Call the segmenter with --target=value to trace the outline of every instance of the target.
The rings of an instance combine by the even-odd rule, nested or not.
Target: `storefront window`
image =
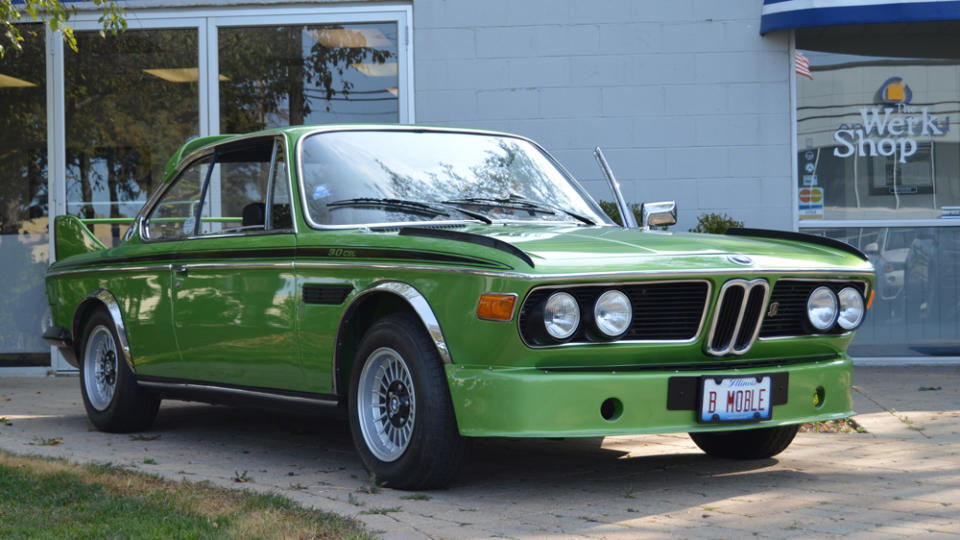
[[[798,76],[797,91],[798,98],[797,117],[798,127],[800,211],[800,220],[899,219],[935,219],[960,217],[960,130],[960,63],[953,59],[911,59],[833,53],[801,50],[811,63],[813,79]]]
[[[908,25],[873,25],[797,31],[797,51],[810,61],[810,77],[797,75],[798,214],[800,231],[840,239],[864,251],[876,268],[876,293],[873,307],[849,350],[854,357],[960,357],[960,125],[960,35],[956,23],[920,23]]]
[[[399,121],[397,23],[359,23],[336,25],[305,25],[254,27],[224,27],[219,30],[220,131],[224,133],[243,133],[267,128],[301,124],[370,122],[395,123]]]
[[[876,269],[876,289],[874,303],[864,324],[858,332],[849,352],[856,357],[880,356],[885,357],[960,356],[960,227],[872,227],[859,228],[803,229],[807,233],[818,234],[844,241],[864,251]]]
[[[44,273],[49,260],[47,127],[44,29],[41,24],[24,24],[18,28],[24,39],[21,51],[7,50],[0,62],[0,273],[3,277],[0,287],[0,367],[49,365],[49,347],[40,338],[48,316],[44,290]]]
[[[101,37],[99,32],[77,32],[78,53],[65,50],[66,171],[67,213],[84,218],[117,218],[134,216],[162,178],[165,164],[174,151],[190,137],[199,135],[198,49],[197,29],[127,30],[119,36]],[[116,244],[126,229],[126,225],[93,225],[94,233],[108,246]]]

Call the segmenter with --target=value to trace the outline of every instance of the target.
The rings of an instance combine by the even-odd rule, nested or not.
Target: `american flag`
[[[809,59],[798,50],[795,50],[795,70],[797,74],[804,76],[812,80],[813,79],[812,75],[810,71],[810,63]]]

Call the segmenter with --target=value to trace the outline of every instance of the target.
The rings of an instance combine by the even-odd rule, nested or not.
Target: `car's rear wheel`
[[[113,321],[105,310],[98,309],[87,319],[80,349],[80,378],[83,401],[89,418],[98,429],[109,432],[126,432],[146,429],[154,420],[158,411],[160,400],[137,386],[134,376],[123,356]]]
[[[689,434],[696,445],[709,455],[717,457],[733,459],[761,459],[771,457],[782,452],[790,445],[798,431],[799,425],[784,426],[734,431],[712,432],[697,432]]]
[[[367,469],[372,472],[377,482],[400,489],[424,489],[444,487],[454,479],[466,454],[468,441],[459,435],[442,364],[434,344],[417,320],[407,314],[394,314],[381,319],[366,332],[352,367],[348,402],[350,423],[354,443]]]

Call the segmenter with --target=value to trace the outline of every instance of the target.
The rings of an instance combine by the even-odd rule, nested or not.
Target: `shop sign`
[[[931,114],[927,106],[920,107],[909,104],[913,96],[912,90],[896,76],[887,80],[877,93],[876,99],[882,106],[860,108],[861,123],[841,124],[834,134],[834,139],[840,146],[832,150],[835,157],[846,158],[856,155],[862,157],[879,155],[886,157],[898,155],[900,163],[906,163],[906,159],[917,152],[917,137],[942,137],[950,131],[950,117]]]
[[[824,215],[824,191],[822,187],[804,187],[799,189],[799,215],[800,219],[823,219]]]

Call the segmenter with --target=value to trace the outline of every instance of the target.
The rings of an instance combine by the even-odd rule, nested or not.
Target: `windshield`
[[[302,177],[307,213],[313,223],[319,225],[344,225],[451,220],[507,221],[561,221],[583,223],[610,224],[609,219],[578,185],[561,172],[548,156],[528,142],[517,138],[465,133],[398,131],[341,131],[312,134],[303,141],[301,151]]]

